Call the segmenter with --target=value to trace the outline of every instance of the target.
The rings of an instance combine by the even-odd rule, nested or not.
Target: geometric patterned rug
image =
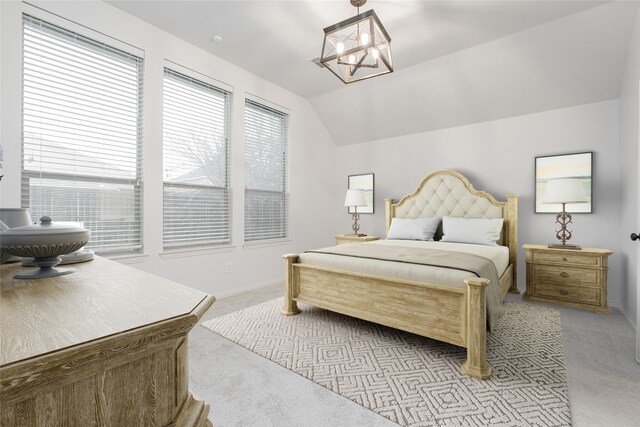
[[[280,298],[204,322],[204,327],[403,426],[571,426],[571,419],[567,389],[559,311],[526,303],[505,303],[505,312],[488,338],[487,359],[493,369],[491,379],[482,381],[467,377],[459,371],[466,357],[467,349],[299,303],[301,314],[286,317],[279,312],[284,300]]]

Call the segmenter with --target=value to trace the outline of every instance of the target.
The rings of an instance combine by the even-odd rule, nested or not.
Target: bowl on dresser
[[[35,258],[32,263],[40,269],[16,274],[15,279],[34,279],[59,276],[72,273],[76,270],[72,268],[59,269],[54,267],[61,262],[60,255],[68,254],[78,250],[88,243],[90,235],[89,231],[73,223],[54,223],[50,217],[42,216],[38,224],[23,226],[9,229],[3,232],[0,247],[3,251],[15,256]]]
[[[0,208],[0,233],[12,228],[33,224],[31,218],[28,208]],[[1,249],[0,250],[0,264],[3,264],[7,262],[15,262],[20,260],[20,258],[11,255]]]

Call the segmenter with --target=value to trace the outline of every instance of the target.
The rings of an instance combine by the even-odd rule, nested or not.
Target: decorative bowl
[[[32,221],[28,208],[0,208],[0,221],[6,224],[8,228],[13,228],[22,226],[31,225]]]
[[[11,257],[11,255],[1,249],[0,250],[0,264],[7,262]],[[0,233],[1,233],[9,229],[9,228],[5,223],[0,220]],[[0,243],[2,239],[2,238],[1,234],[0,237]]]
[[[0,232],[4,232],[8,229],[32,224],[32,222],[28,208],[0,208]],[[0,249],[0,264],[8,262],[15,262],[21,259],[11,255]]]
[[[50,217],[44,215],[40,220],[40,224],[36,224],[12,228],[3,232],[0,247],[3,251],[15,256],[34,258],[33,264],[41,269],[14,275],[18,279],[32,279],[58,276],[73,273],[76,269],[61,269],[53,268],[61,262],[60,255],[71,253],[83,247],[89,242],[90,231],[71,223],[53,223]]]
[[[57,265],[60,266],[70,264],[75,264],[90,261],[94,259],[95,253],[90,249],[82,248],[74,252],[68,254],[60,255],[61,262]],[[34,258],[22,258],[22,267],[35,267]]]

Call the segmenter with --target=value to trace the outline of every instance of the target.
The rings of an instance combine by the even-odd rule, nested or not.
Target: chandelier
[[[388,73],[393,72],[390,43],[391,38],[377,16],[373,9],[362,13],[358,9],[365,4],[367,0],[350,0],[351,4],[357,8],[357,15],[324,29],[324,38],[321,56],[318,62],[329,70],[342,81],[346,84]]]

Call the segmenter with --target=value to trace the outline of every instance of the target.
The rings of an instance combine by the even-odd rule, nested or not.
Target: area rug
[[[204,322],[204,327],[403,426],[570,426],[571,420],[565,371],[559,311],[553,309],[522,303],[506,303],[504,314],[488,339],[487,359],[493,368],[492,379],[483,381],[461,375],[460,366],[466,358],[466,349],[299,303],[300,315],[286,317],[278,312],[284,301],[280,298]]]

